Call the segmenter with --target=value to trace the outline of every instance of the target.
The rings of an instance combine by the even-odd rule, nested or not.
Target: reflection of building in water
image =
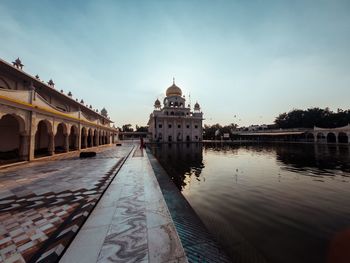
[[[163,107],[158,99],[156,100],[154,105],[155,109],[151,115],[148,124],[152,142],[153,141],[161,142],[202,141],[202,126],[203,114],[200,109],[200,106],[197,102],[194,106],[194,111],[192,112],[189,104],[186,108],[186,103],[185,96],[182,96],[182,92],[180,88],[175,85],[175,81],[166,91],[166,96],[163,102]]]
[[[332,171],[330,175],[333,175],[334,170],[340,170],[346,172],[350,172],[350,148],[346,146],[338,145],[317,144],[313,145],[305,144],[306,145],[286,144],[270,146],[275,148],[276,152],[276,156],[277,160],[281,162],[287,166],[284,166],[285,169],[294,171],[295,169],[300,170],[300,169],[307,170],[312,174],[322,175],[329,174],[329,170]]]
[[[203,161],[203,152],[202,154],[203,147],[201,143],[187,143],[185,144],[161,144],[156,147],[152,148],[153,153],[168,173],[172,178],[177,187],[181,190],[186,184],[185,180],[187,176],[193,176],[199,177],[203,168],[204,168]]]

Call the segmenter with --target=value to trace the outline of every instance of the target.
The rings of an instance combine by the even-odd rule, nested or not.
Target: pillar
[[[81,132],[81,128],[82,128],[79,122],[78,129],[78,130],[76,142],[76,147],[77,145],[76,149],[80,151],[81,149],[81,135],[82,137]]]
[[[52,133],[49,134],[49,138],[48,153],[50,155],[54,155],[55,148],[54,139],[54,134]]]
[[[64,145],[63,149],[64,147],[64,152],[69,152],[69,135],[68,134],[64,134]]]
[[[80,150],[81,149],[80,144],[80,134],[79,133],[75,136],[75,140],[74,145],[75,150]]]
[[[35,135],[37,127],[37,126],[35,122],[35,117],[36,117],[34,112],[31,112],[30,121],[30,126],[29,143],[29,161],[34,160],[35,158]]]
[[[25,160],[29,160],[30,150],[30,135],[28,134],[21,134],[20,137],[19,154],[19,156],[20,160],[24,161]]]
[[[99,135],[97,131],[96,136],[94,136],[95,144],[95,146],[99,146]]]
[[[84,144],[85,148],[88,148],[88,131],[87,134],[84,135]]]

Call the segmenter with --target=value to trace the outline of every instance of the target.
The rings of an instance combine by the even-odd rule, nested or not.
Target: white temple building
[[[166,90],[166,97],[164,98],[163,107],[158,99],[154,102],[154,109],[150,116],[148,123],[151,141],[158,142],[197,142],[202,141],[202,128],[203,114],[198,103],[195,104],[192,112],[189,103],[186,108],[185,96],[182,95],[182,91],[179,87],[175,85],[175,81],[173,79],[173,85]]]

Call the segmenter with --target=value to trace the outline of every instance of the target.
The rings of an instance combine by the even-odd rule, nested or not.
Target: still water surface
[[[192,144],[170,145],[164,144],[152,148],[154,154],[212,233],[216,236],[232,259],[238,262],[285,262],[289,263],[304,262],[339,262],[341,258],[350,263],[350,148],[346,146],[333,146],[304,144],[228,145]]]

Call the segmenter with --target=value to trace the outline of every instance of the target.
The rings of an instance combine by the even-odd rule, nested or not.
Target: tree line
[[[335,113],[328,108],[323,109],[315,107],[317,108],[310,108],[306,110],[294,109],[287,113],[283,113],[276,117],[275,122],[277,128],[312,128],[315,126],[323,128],[332,128],[345,126],[350,123],[350,110],[346,110],[338,109]]]
[[[134,132],[132,131],[141,132],[147,132],[148,130],[148,126],[140,126],[136,125],[134,130],[131,124],[126,124],[122,125],[122,128],[120,128],[118,127],[119,130],[125,132]]]
[[[237,129],[238,125],[233,123],[226,125],[223,126],[217,123],[218,124],[211,125],[207,125],[205,124],[203,128],[203,139],[206,140],[217,139],[222,137],[224,133],[229,134],[230,138],[232,137],[232,133]]]

